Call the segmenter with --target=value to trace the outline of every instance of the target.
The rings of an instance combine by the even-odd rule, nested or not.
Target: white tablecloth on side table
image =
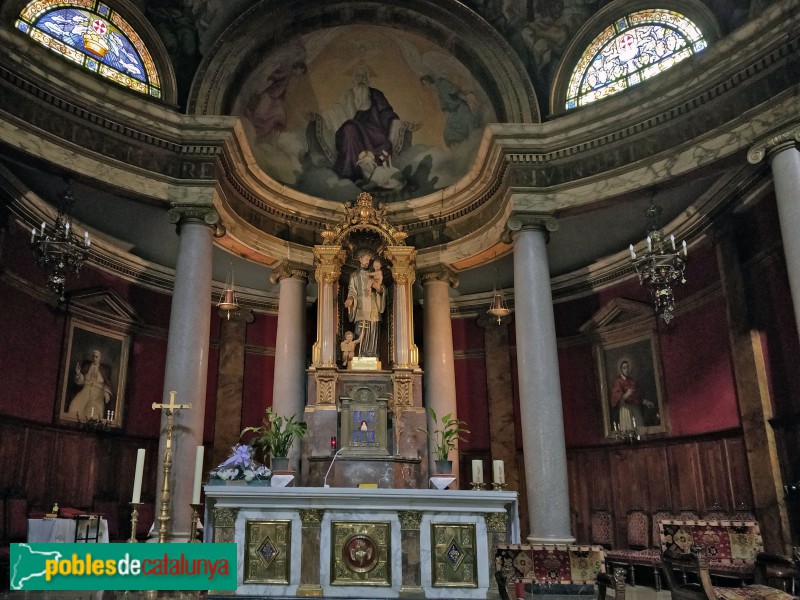
[[[75,543],[76,528],[80,525],[79,538],[85,538],[86,528],[91,527],[92,533],[96,524],[93,519],[83,519],[79,520],[62,518],[45,518],[41,519],[28,519],[28,543]],[[109,543],[108,526],[106,518],[100,518],[100,525],[98,541],[104,543]],[[86,540],[78,539],[79,543]]]

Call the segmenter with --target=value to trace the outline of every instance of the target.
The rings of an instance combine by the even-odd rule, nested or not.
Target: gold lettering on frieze
[[[321,522],[324,512],[322,509],[301,509],[299,510],[302,526],[304,528],[318,528],[321,526]]]
[[[339,585],[391,586],[391,524],[387,522],[331,522],[333,546],[331,557],[331,585]]]
[[[477,565],[475,524],[431,523],[432,582],[434,587],[477,587]]]
[[[246,546],[245,550],[244,583],[257,583],[288,584],[291,570],[291,521],[286,520],[266,521],[247,520],[245,530]]]
[[[490,513],[486,514],[485,519],[488,531],[493,532],[505,533],[507,531],[508,515],[504,513]]]

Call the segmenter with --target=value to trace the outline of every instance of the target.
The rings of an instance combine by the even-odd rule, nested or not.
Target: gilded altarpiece
[[[474,524],[459,524],[431,523],[431,539],[433,563],[432,576],[432,584],[436,587],[477,587],[476,533]]]
[[[246,524],[246,534],[247,545],[245,552],[244,583],[259,583],[288,584],[291,567],[290,553],[291,543],[291,521],[286,520],[266,521],[254,521],[248,520]]]
[[[340,585],[391,586],[391,524],[387,522],[331,522],[333,546],[331,557],[331,585]]]

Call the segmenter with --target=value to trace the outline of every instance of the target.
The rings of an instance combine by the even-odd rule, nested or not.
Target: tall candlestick
[[[473,483],[483,483],[483,464],[481,460],[472,460],[472,479]]]
[[[203,480],[203,469],[204,447],[202,445],[197,447],[196,456],[195,473],[193,493],[192,500],[192,504],[200,504],[200,499],[201,487]]]
[[[144,463],[145,453],[145,449],[141,448],[137,452],[137,457],[133,490],[131,503],[136,505],[140,503]]]
[[[503,460],[493,460],[493,483],[505,484],[504,462]]]

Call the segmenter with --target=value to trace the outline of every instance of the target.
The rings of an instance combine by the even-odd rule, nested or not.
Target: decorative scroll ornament
[[[343,240],[349,235],[358,231],[372,231],[377,233],[391,245],[400,246],[404,245],[408,234],[398,228],[391,225],[386,219],[386,205],[379,202],[377,206],[373,206],[373,198],[368,192],[362,192],[354,203],[348,202],[343,204],[345,214],[341,221],[332,228],[328,224],[322,233],[323,245],[342,245]]]

